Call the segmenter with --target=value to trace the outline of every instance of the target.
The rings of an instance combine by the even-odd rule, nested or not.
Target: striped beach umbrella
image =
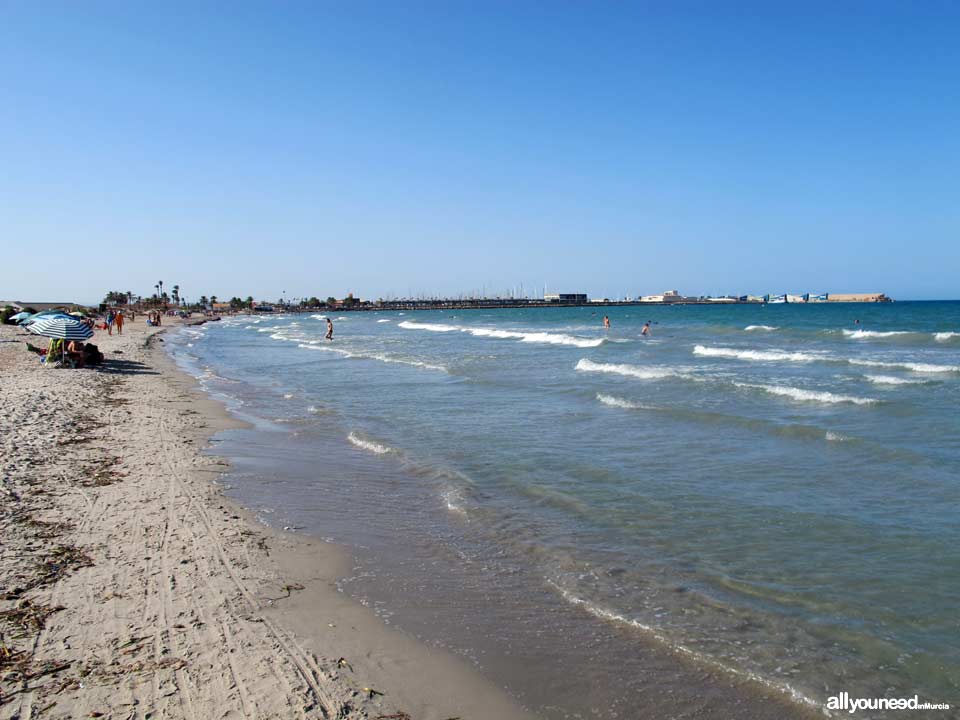
[[[34,334],[44,337],[67,340],[86,340],[94,334],[92,329],[84,322],[68,316],[54,316],[41,318],[28,326],[28,330]]]
[[[92,329],[87,324],[67,315],[44,317],[39,319],[27,328],[30,332],[39,336],[63,340],[64,342],[61,351],[61,361],[66,357],[66,340],[86,340],[94,334]]]

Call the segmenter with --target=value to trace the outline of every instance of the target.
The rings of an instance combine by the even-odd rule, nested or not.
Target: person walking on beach
[[[112,336],[113,325],[115,319],[113,310],[108,310],[106,314],[105,321],[109,335]]]
[[[651,325],[650,321],[647,321],[644,325],[642,329],[641,334],[642,336],[646,337],[650,336],[650,325]]]
[[[331,319],[327,317],[327,332],[324,338],[331,341],[333,340],[334,330],[333,324]]]
[[[609,330],[610,328],[610,322],[609,317],[605,315],[603,319],[603,325],[605,329]]]
[[[115,323],[117,328],[118,334],[122,334],[123,322],[124,324],[124,318],[122,310],[117,310],[115,317]]]

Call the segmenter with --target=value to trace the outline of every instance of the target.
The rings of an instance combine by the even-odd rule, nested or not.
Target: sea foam
[[[649,409],[647,406],[620,398],[608,395],[599,392],[596,396],[597,400],[606,405],[624,409]]]
[[[876,384],[897,385],[903,385],[924,384],[930,381],[923,379],[912,379],[893,376],[877,375],[868,375],[865,376],[867,380]]]
[[[514,331],[491,328],[458,326],[439,323],[420,323],[408,321],[402,321],[397,326],[407,329],[414,329],[445,333],[457,331],[470,334],[477,337],[487,337],[501,339],[515,339],[523,342],[573,346],[583,348],[597,347],[605,342],[605,338],[585,338],[562,334],[539,331]]]
[[[766,331],[768,332],[777,330],[779,328],[776,326],[762,325],[749,325],[744,328],[745,331]]]
[[[846,403],[861,405],[867,405],[877,403],[876,399],[835,394],[830,392],[809,390],[787,386],[733,382],[736,387],[758,390],[771,394],[790,398],[794,400],[816,402],[829,404]]]
[[[625,364],[598,363],[584,358],[577,363],[575,369],[579,371],[606,373],[614,374],[646,380],[663,379],[663,378],[681,376],[675,371],[667,368],[647,367]]]
[[[387,446],[371,440],[365,439],[356,434],[352,430],[347,437],[348,441],[357,447],[375,454],[381,455],[390,453],[393,449]]]
[[[871,367],[892,368],[898,368],[920,373],[947,373],[960,372],[960,366],[954,366],[913,362],[895,362],[855,359],[850,359],[849,363],[856,365]]]
[[[772,361],[811,362],[826,359],[820,356],[799,352],[754,350],[741,350],[730,348],[709,347],[701,345],[696,345],[693,350],[693,354],[708,357],[716,357],[754,361]]]

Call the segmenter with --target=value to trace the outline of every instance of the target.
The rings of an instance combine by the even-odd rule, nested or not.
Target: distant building
[[[554,294],[544,294],[544,302],[561,303],[571,303],[576,304],[588,302],[588,296],[584,293],[558,293]]]
[[[892,302],[892,299],[888,297],[883,293],[855,293],[851,294],[837,293],[830,293],[828,297],[828,302]]]
[[[662,294],[641,296],[639,299],[640,302],[651,303],[666,303],[689,302],[697,301],[699,299],[682,296],[677,290],[667,290]]]

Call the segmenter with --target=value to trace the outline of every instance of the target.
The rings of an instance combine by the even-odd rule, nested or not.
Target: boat
[[[769,304],[784,304],[788,302],[788,297],[785,293],[780,295],[770,295],[768,301]]]

